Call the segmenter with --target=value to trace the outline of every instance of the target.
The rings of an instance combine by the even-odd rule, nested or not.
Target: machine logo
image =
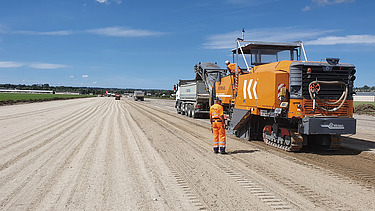
[[[321,127],[326,128],[333,130],[341,130],[345,129],[344,125],[338,124],[330,123],[327,125],[321,125]]]
[[[225,92],[225,86],[218,86],[218,90],[222,90],[223,91],[224,90]]]
[[[248,86],[247,84],[247,80],[244,80],[243,91],[244,99],[247,99],[247,93],[249,97],[249,99],[253,99],[253,97],[254,95],[254,99],[258,99],[257,96],[256,90],[257,82],[256,80],[254,83],[254,84],[251,83],[253,82],[253,79],[250,79]],[[252,86],[253,85],[253,86],[252,90],[251,88]],[[252,94],[253,92],[253,95]]]

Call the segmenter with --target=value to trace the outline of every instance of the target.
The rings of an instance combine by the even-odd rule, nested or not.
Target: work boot
[[[226,154],[225,149],[225,147],[220,147],[220,153],[222,154]]]
[[[219,153],[219,148],[217,147],[212,148],[214,149],[214,153]]]

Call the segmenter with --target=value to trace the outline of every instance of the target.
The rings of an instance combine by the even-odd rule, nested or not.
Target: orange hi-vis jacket
[[[219,147],[219,143],[220,143],[220,147],[226,147],[226,143],[225,130],[224,123],[219,117],[224,115],[222,106],[218,104],[214,104],[210,109],[210,116],[212,120],[212,128],[214,137],[213,138],[213,144],[214,148],[215,148]]]
[[[234,74],[234,72],[235,74],[237,67],[239,72],[240,71],[239,66],[238,68],[236,63],[231,63],[228,65],[227,66],[230,71],[230,72]]]

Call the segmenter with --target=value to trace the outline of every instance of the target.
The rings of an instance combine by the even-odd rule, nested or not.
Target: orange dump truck
[[[227,125],[230,133],[249,140],[260,139],[270,145],[289,151],[299,151],[303,145],[316,144],[332,149],[338,149],[341,145],[341,134],[356,134],[356,121],[353,117],[353,82],[355,78],[355,67],[350,64],[339,63],[339,58],[328,58],[324,61],[317,62],[307,61],[302,42],[284,43],[258,42],[247,42],[237,39],[237,48],[232,51],[236,63],[241,59],[243,64],[247,68],[234,74],[223,77],[214,85],[215,95],[221,98],[228,117]],[[302,51],[305,59],[301,61]]]

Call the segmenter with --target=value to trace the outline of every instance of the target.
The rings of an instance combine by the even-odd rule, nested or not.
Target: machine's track
[[[282,149],[286,151],[295,151],[293,152],[299,151],[302,147],[303,142],[303,138],[298,132],[288,129],[284,128],[280,128],[280,132],[277,133],[277,134],[272,131],[272,126],[268,125],[266,125],[263,130],[263,139],[266,144],[269,145]]]

